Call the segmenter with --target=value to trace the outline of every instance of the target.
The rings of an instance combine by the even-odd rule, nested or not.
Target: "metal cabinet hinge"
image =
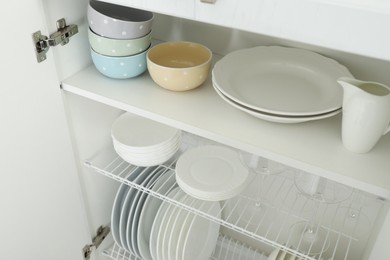
[[[95,237],[93,238],[92,243],[93,244],[86,245],[82,250],[84,260],[89,260],[92,253],[92,252],[98,248],[110,231],[110,227],[108,226],[100,226],[97,231],[97,233]]]
[[[64,18],[57,21],[57,31],[53,33],[48,37],[41,34],[41,31],[38,31],[32,34],[33,44],[34,42],[35,51],[38,63],[42,62],[42,61],[46,60],[46,54],[50,48],[59,45],[64,45],[69,42],[69,38],[78,33],[78,29],[77,25],[66,25],[66,22]]]

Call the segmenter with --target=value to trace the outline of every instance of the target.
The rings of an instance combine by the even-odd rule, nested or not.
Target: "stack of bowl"
[[[89,36],[89,40],[91,47],[91,54],[93,62],[98,71],[111,78],[122,79],[135,77],[143,73],[146,69],[146,54],[151,44],[151,28],[154,15],[152,12],[131,8],[93,0],[90,0],[88,8]]]

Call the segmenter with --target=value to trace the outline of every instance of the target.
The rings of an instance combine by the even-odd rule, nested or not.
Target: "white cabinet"
[[[118,109],[118,113],[128,111],[183,130],[198,136],[259,155],[295,168],[345,184],[356,189],[353,196],[342,205],[322,206],[319,215],[330,216],[340,208],[344,209],[350,205],[361,207],[372,215],[368,218],[380,226],[382,210],[385,214],[387,210],[386,204],[382,205],[382,198],[389,199],[389,172],[390,166],[387,158],[390,136],[385,136],[370,154],[358,155],[347,151],[342,145],[340,137],[340,116],[314,122],[301,124],[283,125],[262,121],[244,114],[223,102],[213,90],[210,78],[202,87],[189,92],[178,93],[164,90],[155,84],[147,73],[131,80],[114,80],[101,76],[92,64],[62,81],[62,87],[68,99],[88,100],[88,104],[94,103]],[[267,42],[271,44],[292,43],[287,41],[251,34],[236,30],[156,14],[155,37],[164,40],[192,40],[205,43],[218,53],[225,53],[232,49],[243,47],[260,42]],[[297,216],[292,208],[286,209],[282,206],[272,208],[280,214],[274,215],[270,213],[268,221],[274,217],[272,224],[272,232],[267,233],[266,226],[258,226],[264,233],[258,234],[239,227],[231,221],[221,223],[229,230],[235,230],[244,235],[243,240],[250,238],[254,239],[255,245],[267,254],[271,252],[273,247],[288,249],[284,246],[286,233],[291,223],[300,219],[307,219],[307,211]],[[355,258],[368,259],[371,246],[363,237],[357,238],[347,233],[336,233],[341,235],[333,241],[337,244],[334,259]],[[351,63],[354,71],[365,71],[357,75],[376,74],[381,64],[389,64],[385,62],[317,47],[319,51]],[[294,190],[293,178],[291,176],[279,183],[289,183],[286,188],[279,189],[275,188],[277,205],[283,205],[283,198],[295,198],[295,194],[286,194],[282,191]],[[106,176],[116,180],[125,181],[117,173],[105,170],[108,167],[93,159],[87,161],[87,165]],[[100,123],[108,132],[110,124],[115,118],[115,112]],[[107,252],[114,257],[124,252],[115,246]],[[242,250],[229,239],[227,243],[233,251]],[[81,112],[76,109],[71,117],[79,117]],[[159,194],[160,199],[167,200],[166,194]],[[88,115],[78,121],[91,120]],[[214,62],[222,56],[214,54]],[[382,79],[386,80],[386,74],[380,73]],[[332,228],[332,238],[336,229],[337,225]],[[78,142],[92,137],[84,136]],[[370,69],[365,67],[369,64],[374,64]],[[349,242],[353,243],[351,247],[346,246]],[[214,8],[211,4],[204,8]],[[360,228],[368,225],[362,224]]]
[[[389,206],[381,199],[390,199],[390,162],[387,158],[390,150],[390,135],[384,137],[370,154],[358,155],[346,151],[342,146],[340,138],[340,116],[316,122],[292,125],[280,125],[253,118],[225,104],[213,91],[210,79],[202,87],[190,92],[178,93],[163,90],[154,84],[147,73],[132,80],[111,80],[99,74],[91,64],[88,47],[86,15],[87,1],[65,1],[54,0],[42,2],[48,29],[24,20],[26,35],[40,29],[45,34],[53,31],[57,19],[65,17],[69,23],[78,23],[80,33],[71,39],[69,44],[52,50],[48,57],[57,61],[36,65],[33,55],[26,55],[30,40],[29,35],[19,39],[17,29],[13,37],[24,51],[18,59],[9,51],[5,60],[13,61],[12,66],[3,67],[6,80],[2,113],[6,126],[29,129],[24,139],[12,127],[5,131],[7,142],[1,142],[7,163],[1,165],[3,174],[1,199],[6,199],[4,211],[19,214],[15,219],[10,215],[1,220],[7,223],[6,236],[12,238],[2,242],[8,250],[5,258],[12,258],[12,251],[18,250],[19,242],[29,251],[16,256],[17,259],[54,257],[57,252],[63,259],[76,258],[84,246],[94,234],[97,227],[110,222],[110,209],[119,183],[93,173],[90,167],[115,180],[124,181],[97,161],[87,159],[98,153],[110,142],[110,127],[114,119],[125,110],[181,129],[194,135],[259,155],[297,169],[303,170],[355,188],[354,195],[342,206],[355,205],[364,208],[372,223],[372,243],[364,239],[355,244],[356,237],[331,229],[332,234],[341,239],[335,258],[348,254],[352,258],[369,259],[371,248],[375,248],[374,255],[383,257],[389,232],[379,231]],[[232,50],[261,44],[288,45],[312,49],[342,61],[359,77],[376,79],[390,85],[388,75],[390,38],[384,31],[390,19],[387,9],[363,8],[336,4],[332,1],[299,0],[295,1],[249,1],[217,0],[215,4],[206,4],[198,0],[169,1],[113,0],[109,2],[157,12],[154,35],[161,40],[183,39],[201,42],[209,46],[215,53],[224,54]],[[268,218],[274,218],[273,227],[283,227],[267,233],[268,226],[259,226],[263,233],[251,232],[231,221],[219,220],[225,228],[241,232],[241,239],[268,254],[276,247],[286,249],[284,239],[290,222],[308,218],[307,212],[294,213],[293,207],[286,207],[283,198],[294,199],[288,192],[294,185],[293,176],[276,178],[279,189],[274,190],[277,207],[273,207]],[[233,251],[244,251],[248,249],[224,237],[221,242],[231,246]],[[320,207],[326,217],[338,210],[336,205]],[[32,125],[37,122],[46,130],[40,132],[38,126],[31,127],[11,118],[11,114]],[[20,163],[16,148],[27,148],[24,160]],[[23,63],[27,67],[21,67],[16,61],[27,58],[35,63]],[[40,200],[39,209],[35,209],[29,199]],[[20,68],[30,73],[25,78],[20,76]],[[223,259],[229,258],[221,251],[216,253]],[[13,203],[20,205],[18,212],[13,210]],[[374,246],[376,233],[381,238]],[[95,259],[103,259],[99,251]],[[55,80],[55,65],[59,80]],[[3,51],[10,47],[2,44]],[[47,246],[52,250],[45,255]],[[8,16],[2,24],[7,26]],[[40,146],[34,143],[41,138]],[[12,10],[17,11],[17,5],[13,5]],[[40,226],[28,225],[30,221]],[[69,233],[72,228],[79,233]],[[352,243],[350,254],[348,240]],[[222,56],[215,54],[215,61]],[[160,198],[167,200],[163,193]],[[36,81],[28,81],[29,76]],[[84,166],[85,160],[90,168]],[[72,234],[79,239],[72,239]],[[31,114],[23,113],[23,109]]]

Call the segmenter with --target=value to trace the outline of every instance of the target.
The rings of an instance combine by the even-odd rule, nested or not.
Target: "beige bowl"
[[[147,66],[150,74],[155,83],[164,88],[175,91],[186,91],[200,86],[207,78],[210,70],[212,54],[208,48],[200,44],[189,42],[168,42],[166,43],[158,44],[150,49],[147,55]]]

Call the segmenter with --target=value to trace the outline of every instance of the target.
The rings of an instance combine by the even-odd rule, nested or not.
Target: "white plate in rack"
[[[119,187],[115,198],[113,204],[111,215],[111,228],[114,241],[120,246],[123,247],[123,246],[120,239],[120,227],[119,227],[121,211],[125,198],[130,187],[126,184],[122,183]],[[129,173],[129,175],[125,177],[129,181],[133,181],[139,174],[144,168],[138,167],[140,168],[136,168],[134,172]]]
[[[205,145],[190,149],[183,153],[179,158],[176,164],[176,179],[179,186],[188,194],[199,199],[209,201],[219,201],[231,198],[243,191],[248,183],[249,170],[241,163],[238,152],[227,147],[215,145]]]
[[[157,260],[158,254],[161,249],[158,250],[157,239],[158,241],[158,235],[163,218],[169,206],[168,202],[164,201],[160,206],[154,219],[150,235],[150,252],[153,260]],[[176,196],[179,191],[179,187],[177,187],[172,190],[166,195],[168,198],[172,199]]]
[[[164,258],[164,254],[166,250],[166,248],[164,248],[165,237],[164,237],[171,217],[174,213],[176,209],[178,209],[176,206],[168,202],[167,201],[168,204],[166,209],[161,219],[161,221],[157,235],[157,254],[155,259],[153,256],[153,259],[158,260],[163,260]],[[175,201],[180,201],[185,195],[185,194],[180,188],[178,191],[172,199]]]
[[[152,227],[154,221],[157,213],[162,202],[162,200],[149,195],[146,199],[139,218],[137,237],[138,245],[141,257],[145,260],[152,260],[152,257],[150,251],[151,250],[149,246]],[[151,189],[151,190],[160,194],[165,195],[169,193],[169,191],[176,187],[175,183],[174,172],[171,170],[167,170],[169,171],[164,172],[157,181]]]
[[[123,248],[127,250],[127,251],[134,252],[128,247],[127,238],[127,224],[130,213],[130,210],[137,191],[135,188],[130,187],[127,192],[124,202],[121,209],[119,224],[119,230],[120,240]],[[149,168],[144,168],[143,170],[132,182],[136,184],[141,184],[149,175],[155,168],[156,167],[151,167]]]
[[[168,247],[167,245],[166,259],[173,260],[177,260],[180,258],[176,258],[176,250],[178,246],[179,242],[179,238],[181,230],[185,221],[186,217],[189,213],[186,209],[180,209],[178,210],[174,220],[173,221],[173,226],[170,231],[167,235]],[[194,203],[194,201],[198,201],[188,195],[185,195],[183,203],[191,207],[193,207]]]
[[[301,49],[275,46],[259,46],[233,52],[227,55],[217,62],[212,71],[213,78],[219,90],[230,99],[246,107],[262,112],[280,115],[301,116],[324,114],[341,108],[342,102],[342,89],[336,81],[340,77],[353,77],[347,68],[334,60],[313,52]]]
[[[177,259],[186,259],[201,260],[210,258],[216,246],[219,234],[220,225],[217,223],[211,220],[191,213],[182,228],[184,232],[184,243],[182,248],[178,248],[179,252],[182,251],[182,257]],[[221,218],[221,208],[219,202],[204,202],[198,205],[198,209],[203,212],[205,212],[209,215],[217,218]]]
[[[184,219],[183,217],[186,210],[182,208],[176,206],[172,206],[169,213],[167,217],[166,224],[163,230],[162,237],[161,236],[162,244],[162,260],[176,260],[170,257],[172,252],[174,242],[179,234],[177,231],[177,227],[181,227],[182,223],[181,223]],[[188,205],[190,201],[190,197],[182,191],[182,196],[178,202]]]
[[[126,234],[127,238],[128,247],[140,258],[140,252],[138,246],[137,233],[140,215],[142,209],[144,205],[145,200],[148,194],[142,191],[138,190],[133,200],[127,224]],[[141,186],[149,189],[151,185],[155,182],[164,169],[160,169],[156,168],[153,172],[151,172],[147,178],[142,182]]]

